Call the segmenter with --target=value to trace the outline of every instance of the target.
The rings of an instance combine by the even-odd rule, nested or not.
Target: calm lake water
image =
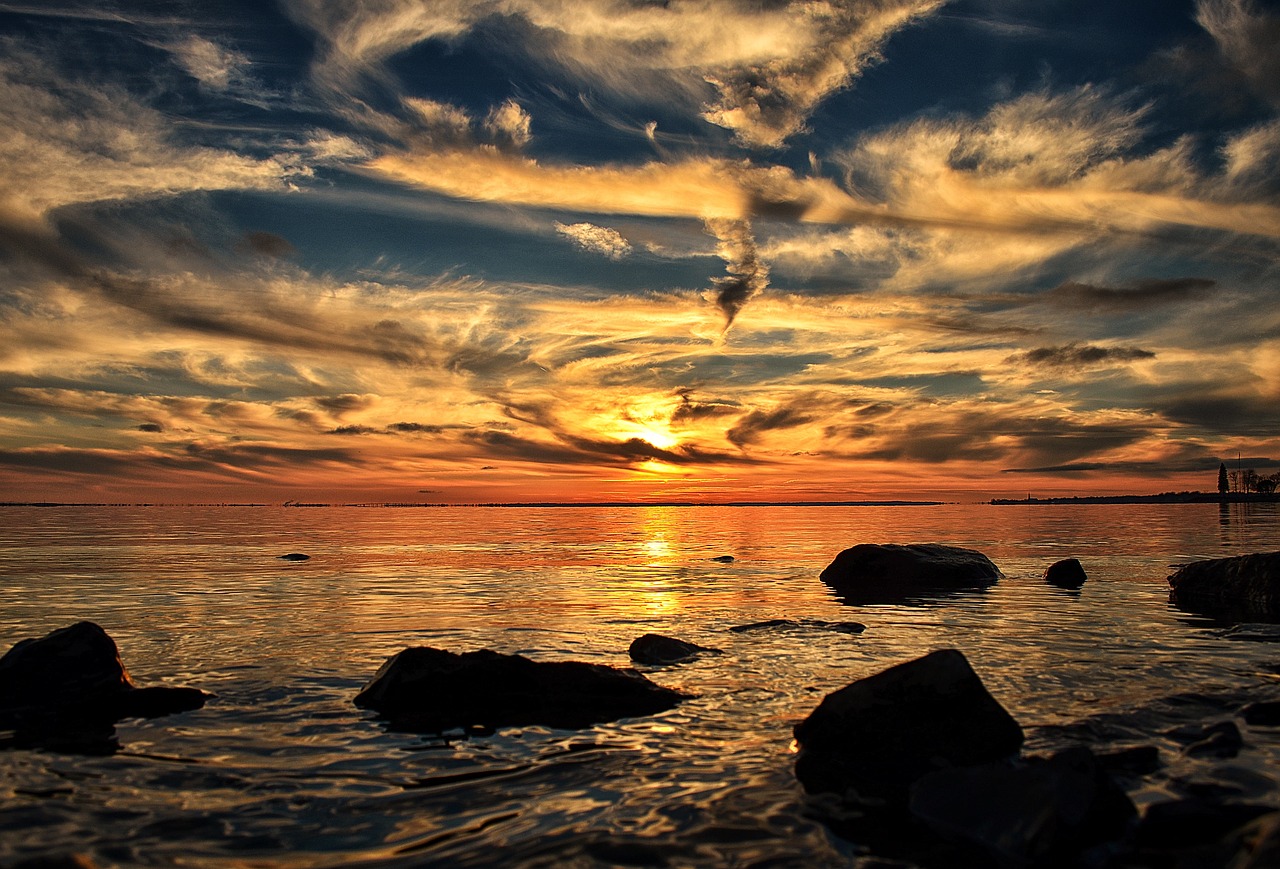
[[[1175,693],[1230,694],[1274,682],[1279,645],[1238,639],[1227,626],[1169,608],[1169,566],[1193,560],[1280,549],[1278,505],[946,506],[901,507],[410,508],[0,508],[0,649],[80,620],[98,621],[115,639],[136,683],[195,686],[217,695],[201,711],[118,725],[122,751],[108,758],[34,751],[0,751],[0,864],[42,854],[84,853],[101,865],[271,866],[386,865],[849,865],[859,849],[825,831],[793,778],[789,729],[833,689],[939,647],[961,648],[994,695],[1027,730],[1029,752],[1062,747],[1066,724],[1099,715],[1135,715]],[[642,669],[656,682],[699,696],[664,714],[571,732],[526,726],[467,740],[391,733],[351,700],[386,657],[410,645],[478,649],[628,666],[627,645],[646,631],[663,633],[725,651],[680,666]],[[845,607],[817,578],[837,552],[858,542],[940,542],[980,549],[1007,575],[992,589],[926,605]],[[1179,793],[1197,778],[1280,808],[1280,732],[1246,728],[1246,751],[1221,763],[1180,758],[1177,745],[1153,733],[1167,760],[1163,773],[1131,793],[1140,806]],[[1045,566],[1065,556],[1081,558],[1090,579],[1079,593],[1050,587],[1040,578]],[[779,617],[798,625],[738,633],[728,628]],[[863,634],[840,633],[807,620],[865,622]],[[308,553],[309,562],[280,561],[287,552]]]

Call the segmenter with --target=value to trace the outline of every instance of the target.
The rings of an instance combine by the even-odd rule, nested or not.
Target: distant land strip
[[[623,501],[589,502],[554,502],[429,503],[423,502],[333,503],[287,502],[283,504],[251,503],[189,503],[117,502],[24,502],[14,501],[0,502],[0,507],[79,508],[130,507],[196,507],[205,508],[228,507],[351,508],[440,508],[463,507],[506,508],[639,508],[662,507],[827,507],[835,506],[866,507],[940,506],[950,502],[907,500],[862,500],[858,501],[744,501],[722,502],[671,501],[653,502]]]
[[[1280,493],[1240,493],[1170,492],[1147,495],[1081,496],[1051,497],[1042,498],[1030,496],[1024,499],[993,499],[989,502],[994,505],[1081,504],[1171,504],[1196,503],[1280,503]]]

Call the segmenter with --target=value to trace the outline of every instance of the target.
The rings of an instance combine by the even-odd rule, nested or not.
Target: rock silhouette
[[[15,644],[0,660],[0,727],[14,730],[13,745],[46,746],[91,753],[109,752],[115,749],[114,723],[130,716],[152,718],[203,707],[207,695],[198,689],[165,687],[137,688],[123,664],[116,643],[98,624],[85,621]]]
[[[461,654],[430,647],[409,647],[388,659],[354,700],[356,706],[377,710],[393,729],[428,733],[475,726],[493,727],[535,725],[577,729],[622,718],[650,715],[670,709],[689,696],[655,684],[635,671],[576,661],[537,662],[519,655],[507,655],[485,649]]]
[[[1064,589],[1077,589],[1083,586],[1087,579],[1087,575],[1079,560],[1075,558],[1068,558],[1056,562],[1049,566],[1044,573],[1044,578],[1047,583]]]
[[[863,797],[904,801],[912,782],[939,768],[987,763],[1016,755],[1024,741],[1021,727],[989,693],[962,653],[948,648],[896,666],[853,683],[827,696],[793,731],[799,750],[794,771],[808,792],[845,794],[852,791]]]
[[[1244,620],[1280,621],[1280,552],[1270,552],[1199,561],[1185,565],[1168,577],[1171,589],[1169,601],[1181,609],[1213,616]]]
[[[693,658],[702,653],[721,654],[720,650],[704,647],[677,639],[653,633],[648,633],[631,642],[628,652],[631,659],[637,663],[651,665],[676,663]]]
[[[845,602],[852,604],[901,602],[916,597],[928,597],[957,591],[987,587],[998,581],[1004,574],[981,552],[948,545],[928,543],[924,544],[860,544],[842,551],[820,575],[821,579],[839,593]]]

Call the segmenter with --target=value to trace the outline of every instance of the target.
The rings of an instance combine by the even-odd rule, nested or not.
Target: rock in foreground
[[[1003,866],[1065,865],[1068,857],[1099,844],[1120,839],[1137,816],[1136,807],[1087,748],[1077,747],[1047,758],[1031,758],[1013,763],[999,763],[942,770],[923,777],[912,787],[910,805],[912,814],[941,836],[970,842]]]
[[[1233,618],[1250,618],[1274,621],[1280,620],[1280,551],[1200,561],[1187,564],[1168,577],[1171,588],[1169,601],[1182,609],[1214,616]]]
[[[938,769],[997,761],[1018,754],[1024,738],[1020,726],[990,694],[960,651],[950,649],[938,651],[853,683],[827,696],[794,731],[799,750],[795,773],[808,792],[854,793],[861,797],[904,801],[912,782]]]
[[[114,748],[114,723],[129,717],[156,717],[203,707],[207,695],[197,689],[162,687],[137,688],[123,665],[116,643],[99,625],[85,621],[16,644],[0,660],[0,727],[14,730],[16,745],[54,746],[71,750],[100,751]]]
[[[1080,589],[1087,580],[1087,575],[1080,561],[1074,557],[1055,562],[1046,569],[1043,577],[1048,584],[1067,589]]]
[[[408,648],[389,658],[355,699],[355,705],[378,711],[395,729],[426,733],[479,725],[491,727],[537,725],[574,729],[623,718],[651,715],[672,708],[689,695],[656,685],[635,671],[573,661],[537,662],[519,655],[507,655],[488,650],[459,653],[428,647]]]
[[[847,603],[892,603],[915,597],[990,586],[1004,575],[985,555],[974,550],[940,544],[860,544],[840,552],[820,576],[822,581],[833,587]]]

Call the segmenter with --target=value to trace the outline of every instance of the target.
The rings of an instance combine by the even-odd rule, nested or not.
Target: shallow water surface
[[[85,853],[102,865],[343,865],[363,861],[396,865],[845,865],[859,852],[817,823],[791,772],[790,730],[826,693],[886,667],[946,646],[963,650],[990,689],[1028,731],[1028,751],[1060,748],[1081,718],[1166,721],[1151,711],[1172,695],[1245,696],[1275,682],[1276,645],[1233,639],[1228,626],[1169,608],[1169,566],[1191,560],[1280,549],[1277,505],[950,505],[906,507],[400,508],[3,508],[0,518],[0,647],[88,618],[113,635],[137,684],[189,684],[217,695],[203,710],[118,725],[121,751],[107,758],[36,751],[0,751],[0,863],[42,854]],[[643,669],[654,681],[698,696],[669,712],[573,732],[526,726],[471,740],[392,733],[350,701],[386,657],[411,644],[515,652],[546,660],[570,658],[627,667],[630,640],[652,630],[725,651],[681,665]],[[914,606],[843,606],[817,577],[838,551],[860,542],[941,542],[981,549],[1007,576],[989,590]],[[1198,783],[1280,806],[1276,778],[1280,733],[1256,727],[1239,758],[1214,763],[1182,759],[1175,743],[1151,734],[1169,758],[1160,780],[1132,791],[1141,805]],[[1080,557],[1090,578],[1078,593],[1054,588],[1039,578],[1048,563]],[[799,624],[739,632],[728,628],[778,618]],[[841,633],[819,622],[865,622],[862,634]],[[307,552],[309,561],[281,561],[287,552]]]

